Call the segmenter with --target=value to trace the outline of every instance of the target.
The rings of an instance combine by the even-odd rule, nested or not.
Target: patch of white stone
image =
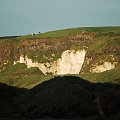
[[[105,62],[101,65],[97,65],[93,67],[90,71],[94,73],[99,73],[109,70],[114,69],[117,63],[115,62],[113,63],[109,62]]]
[[[49,73],[53,73],[55,75],[71,74],[79,74],[80,71],[84,62],[85,57],[86,53],[86,50],[82,49],[84,50],[77,50],[79,51],[71,50],[67,50],[62,53],[61,58],[57,59],[56,61],[43,63],[33,62],[31,58],[30,60],[26,55],[25,58],[22,54],[20,57],[19,61],[15,62],[14,60],[14,64],[19,63],[25,63],[27,66],[27,68],[33,67],[37,67],[45,74]]]
[[[5,65],[10,61],[6,60],[8,61],[4,62],[4,66]]]
[[[64,51],[60,59],[57,60],[57,73],[58,75],[65,74],[79,74],[79,73],[84,62],[86,51],[84,50],[74,51],[76,50],[68,50]]]

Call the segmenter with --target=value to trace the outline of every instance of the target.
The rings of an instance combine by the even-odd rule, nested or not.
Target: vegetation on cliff
[[[41,82],[42,81],[50,78],[53,77],[52,75],[46,76],[43,75],[39,69],[35,68],[30,68],[28,69],[25,65],[25,64],[14,65],[13,66],[14,62],[18,61],[21,55],[26,56],[34,62],[38,62],[42,63],[54,61],[61,57],[61,54],[66,50],[79,50],[84,49],[87,51],[84,63],[81,70],[79,75],[77,76],[80,76],[84,78],[93,82],[104,82],[106,81],[120,83],[120,79],[119,81],[120,75],[119,73],[120,69],[120,27],[83,27],[81,28],[75,28],[53,31],[52,31],[40,34],[21,36],[12,37],[0,38],[0,72],[0,82],[1,82],[20,87],[25,87],[29,88]],[[115,68],[113,70],[102,72],[104,73],[93,73],[91,72],[93,67],[103,64],[105,62],[109,62],[115,64]]]

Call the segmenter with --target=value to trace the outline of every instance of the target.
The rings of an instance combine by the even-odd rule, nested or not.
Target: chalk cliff
[[[30,60],[27,56],[24,57],[23,55],[19,57],[21,58],[16,62],[14,60],[14,64],[19,63],[24,63],[26,64],[28,68],[33,67],[37,67],[45,74],[49,73],[53,73],[55,75],[70,74],[79,74],[80,71],[84,62],[86,51],[84,50],[74,51],[76,50],[67,50],[63,52],[60,58],[52,62],[47,62],[43,63],[33,62],[31,58]]]

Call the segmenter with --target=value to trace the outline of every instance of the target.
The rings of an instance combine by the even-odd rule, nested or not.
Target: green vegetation
[[[89,73],[77,75],[87,80],[92,82],[97,83],[101,82],[102,83],[107,82],[120,84],[120,67],[116,67],[115,69],[110,70],[100,73]]]
[[[31,35],[31,34],[23,36],[7,39],[6,37],[6,40],[10,39],[8,40],[12,40],[12,41],[14,40],[18,42],[20,41],[18,40],[28,39],[32,39],[30,40],[34,39],[38,39],[53,38],[62,38],[75,35],[82,32],[89,32],[100,33],[96,36],[100,36],[103,35],[101,36],[111,35],[109,36],[114,35],[118,35],[119,37],[120,33],[119,35],[120,31],[120,27],[112,26],[114,27],[84,27],[72,28],[59,30],[47,32],[41,34],[37,34]],[[2,39],[2,38],[0,39],[1,41]]]
[[[113,32],[117,33],[115,34],[120,33],[120,27],[80,27],[78,28],[72,28],[60,30],[52,31],[40,34],[33,35],[29,35],[18,37],[20,39],[33,39],[48,38],[60,38],[67,37],[73,35],[75,35],[82,32],[87,32],[85,31],[90,32],[96,32],[94,33],[101,32],[111,32],[108,34],[112,34],[112,32]]]
[[[42,51],[26,51],[25,54],[30,60],[31,58],[33,62],[42,62],[40,63],[48,61],[48,59],[44,57],[44,55]]]
[[[42,82],[46,80],[48,80],[54,76],[50,75],[46,75],[48,76],[43,75],[43,74],[39,69],[35,67],[27,68],[28,67],[24,64],[17,63],[16,65],[12,65],[8,67],[8,68],[1,72],[0,73],[0,81],[1,83],[5,83],[5,84],[14,86],[19,87],[27,88],[31,88]]]
[[[82,28],[79,29],[75,28],[69,28],[71,29],[67,29],[52,31],[40,34],[30,35],[29,35],[18,37],[20,39],[41,39],[44,38],[42,39],[47,38],[61,38],[66,37],[70,35],[74,35],[77,34],[77,33],[82,31]]]

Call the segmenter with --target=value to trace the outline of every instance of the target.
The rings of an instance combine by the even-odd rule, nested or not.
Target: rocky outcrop
[[[57,61],[43,63],[33,62],[31,58],[30,60],[27,56],[24,57],[23,55],[19,57],[21,58],[16,62],[14,60],[14,64],[19,63],[24,63],[26,64],[28,68],[33,67],[38,67],[44,74],[51,73],[55,75],[70,74],[79,74],[80,71],[84,62],[84,60],[86,52],[85,50],[81,50],[77,51],[73,50],[67,50],[63,52],[61,56],[62,57],[56,60]]]
[[[91,70],[91,72],[96,73],[100,73],[105,71],[110,70],[115,68],[116,63],[104,62],[102,65],[98,65],[94,66]]]

